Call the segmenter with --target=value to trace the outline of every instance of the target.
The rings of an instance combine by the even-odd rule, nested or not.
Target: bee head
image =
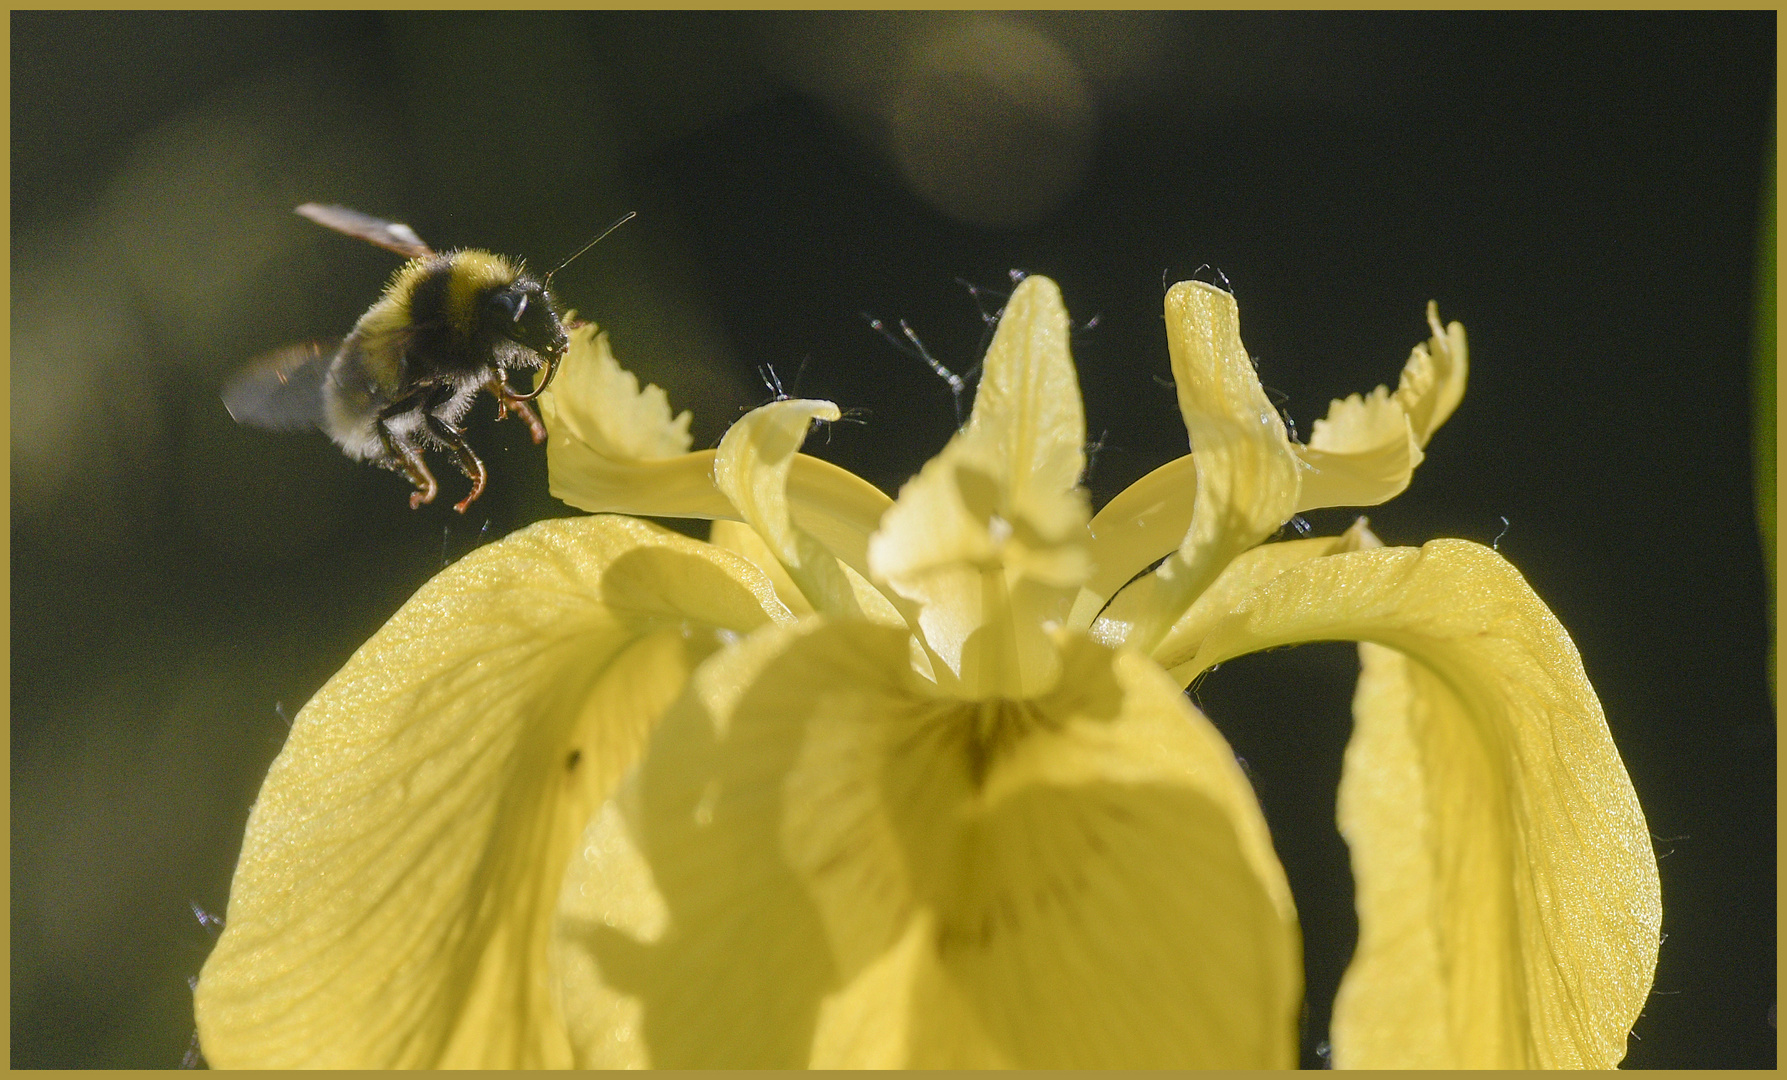
[[[549,295],[543,285],[528,278],[520,278],[511,286],[493,291],[486,300],[490,326],[505,337],[537,353],[549,364],[561,357],[568,345],[568,337],[561,322],[553,310]]]

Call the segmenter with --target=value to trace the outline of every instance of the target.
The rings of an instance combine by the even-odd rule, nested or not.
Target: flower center
[[[972,703],[967,731],[966,748],[969,778],[976,788],[982,787],[988,774],[1000,758],[1010,753],[1029,734],[1055,726],[1048,713],[1032,700],[1017,700],[1006,698],[989,698]]]

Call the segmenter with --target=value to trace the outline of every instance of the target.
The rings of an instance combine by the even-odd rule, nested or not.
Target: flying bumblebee
[[[271,430],[321,429],[351,458],[404,474],[412,483],[411,509],[433,502],[439,486],[422,455],[425,449],[449,450],[473,487],[453,508],[463,514],[487,487],[487,468],[465,438],[460,425],[482,391],[496,396],[499,420],[513,413],[526,423],[535,443],[544,442],[546,431],[529,403],[548,387],[569,341],[548,289],[553,272],[537,280],[518,261],[473,248],[436,253],[408,227],[340,207],[306,203],[295,212],[322,225],[388,249],[409,259],[339,345],[307,343],[278,350],[251,364],[226,384],[221,396],[233,420]],[[531,392],[518,392],[506,380],[510,370],[544,371]]]

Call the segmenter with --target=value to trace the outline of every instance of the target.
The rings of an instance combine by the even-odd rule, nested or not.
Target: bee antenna
[[[553,275],[588,250],[626,222],[637,216],[637,211],[630,211],[617,220],[601,233],[564,260],[545,276],[545,282],[549,287]]]

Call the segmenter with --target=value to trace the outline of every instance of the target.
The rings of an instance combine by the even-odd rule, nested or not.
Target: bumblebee
[[[225,385],[221,398],[238,423],[274,430],[321,429],[351,458],[400,473],[412,482],[411,509],[433,502],[440,487],[423,457],[424,450],[449,450],[473,487],[453,509],[462,513],[484,492],[488,476],[485,465],[465,438],[460,424],[485,390],[497,399],[498,419],[514,414],[527,424],[535,444],[545,441],[546,431],[529,403],[548,386],[568,345],[567,329],[556,312],[548,286],[552,275],[537,280],[518,261],[478,249],[433,252],[409,227],[336,206],[305,204],[295,211],[317,223],[404,255],[408,260],[340,344],[307,343],[278,350],[249,365]],[[531,392],[511,388],[506,374],[515,370],[544,372]]]

